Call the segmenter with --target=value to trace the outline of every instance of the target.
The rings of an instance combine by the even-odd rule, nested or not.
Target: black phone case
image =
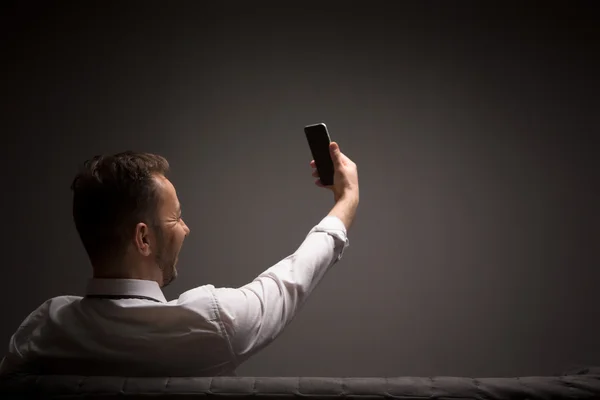
[[[314,159],[321,183],[326,186],[333,185],[334,181],[334,169],[329,150],[330,138],[325,124],[321,123],[320,124],[310,125],[304,128],[305,133],[313,158]]]

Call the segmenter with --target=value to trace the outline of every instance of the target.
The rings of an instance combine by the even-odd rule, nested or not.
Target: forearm
[[[359,197],[358,193],[350,193],[341,196],[329,213],[328,216],[334,216],[340,219],[343,223],[347,231],[349,230],[355,217],[356,211],[359,201]]]

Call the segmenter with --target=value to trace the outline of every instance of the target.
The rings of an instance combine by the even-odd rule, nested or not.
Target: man
[[[339,260],[348,244],[347,232],[351,225],[359,202],[357,165],[341,152],[337,143],[331,142],[330,152],[334,165],[334,185],[325,187],[333,192],[335,205],[319,224],[312,228],[296,251],[262,273],[251,282],[239,288],[216,288],[212,285],[204,285],[185,292],[174,301],[166,301],[161,289],[177,277],[176,265],[180,249],[190,230],[183,220],[176,190],[166,176],[169,166],[164,158],[153,154],[126,152],[107,157],[99,156],[86,162],[72,184],[74,221],[93,268],[93,278],[89,281],[85,297],[61,296],[48,300],[27,317],[11,338],[7,355],[0,366],[0,374],[15,372],[50,374],[143,376],[204,376],[235,375],[236,367],[273,341],[291,321],[329,268]],[[319,178],[312,160],[313,176]],[[317,178],[315,185],[324,187]]]

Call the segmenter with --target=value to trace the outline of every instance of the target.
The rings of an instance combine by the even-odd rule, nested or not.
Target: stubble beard
[[[172,254],[169,248],[163,231],[161,229],[157,235],[159,244],[158,246],[159,250],[156,256],[156,262],[161,272],[163,282],[162,287],[166,287],[171,283],[177,278],[177,270],[175,266],[176,262],[176,256]]]

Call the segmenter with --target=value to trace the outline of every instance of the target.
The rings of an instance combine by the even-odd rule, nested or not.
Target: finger
[[[315,159],[314,161],[313,159],[310,163],[310,166],[314,168],[316,167]]]
[[[315,180],[315,184],[320,187],[326,187],[321,183],[320,178]]]
[[[317,170],[315,170],[312,172],[312,176],[315,177],[319,177],[319,174]]]
[[[335,165],[339,165],[341,162],[341,152],[339,146],[336,142],[331,142],[329,146],[330,154],[332,160],[334,164]]]

